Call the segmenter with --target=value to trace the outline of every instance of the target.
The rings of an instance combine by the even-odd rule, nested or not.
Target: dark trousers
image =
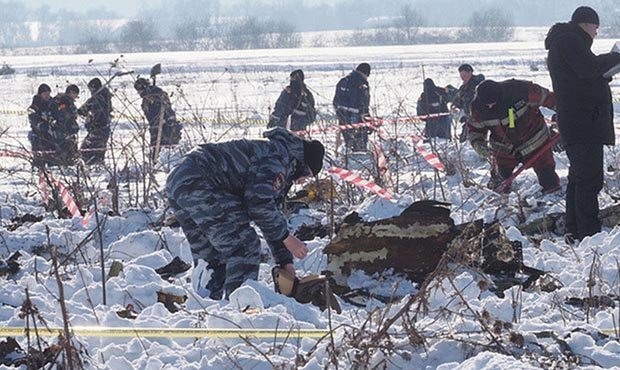
[[[603,186],[603,144],[572,144],[564,146],[570,163],[566,196],[566,233],[571,233],[579,239],[601,232],[601,224],[598,216],[599,210],[598,195]]]
[[[560,189],[560,181],[555,169],[555,162],[552,150],[550,149],[543,154],[542,154],[532,166],[537,176],[539,184],[543,187],[543,192],[548,192],[558,190]],[[502,181],[512,175],[514,169],[519,162],[526,162],[530,157],[528,156],[521,160],[519,160],[513,156],[506,154],[498,153],[495,158],[497,164],[499,175]]]

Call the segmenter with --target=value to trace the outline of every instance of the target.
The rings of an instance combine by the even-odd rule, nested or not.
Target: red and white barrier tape
[[[377,164],[377,168],[381,176],[385,175],[388,171],[387,160],[379,144],[375,142],[372,143],[374,148],[373,152],[375,157],[375,160]]]
[[[52,174],[49,174],[49,179],[59,190],[61,199],[68,210],[73,217],[82,217],[82,215],[74,199],[71,195],[68,190],[61,182],[54,178]],[[87,225],[94,211],[90,211],[84,216],[82,220],[82,225],[85,226]],[[46,204],[49,199],[47,190],[47,186],[45,186],[45,189],[41,192],[43,200]],[[39,180],[39,188],[47,184],[43,174],[41,172]]]
[[[41,195],[44,204],[48,204],[49,200],[49,195],[48,190],[47,183],[43,174],[44,173],[40,173],[39,176],[38,189]]]
[[[374,193],[383,198],[389,200],[393,200],[393,197],[384,189],[379,186],[375,183],[371,181],[364,179],[357,174],[351,171],[337,167],[332,167],[327,171],[333,176],[339,178],[343,180],[351,183],[361,188],[365,189]]]
[[[414,145],[418,151],[426,161],[436,169],[442,171],[446,171],[444,166],[439,159],[437,155],[427,150],[423,145],[423,136],[413,136],[412,139]]]

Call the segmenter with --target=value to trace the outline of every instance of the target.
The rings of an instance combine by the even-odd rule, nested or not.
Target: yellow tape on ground
[[[217,329],[195,328],[136,328],[96,327],[72,327],[71,330],[73,334],[77,336],[96,337],[122,337],[127,338],[132,337],[155,338],[234,338],[245,337],[272,338],[276,337],[283,338],[288,336],[292,338],[320,338],[328,334],[330,330],[320,329],[291,329],[289,335],[289,330],[285,329],[239,329]],[[0,337],[15,336],[25,336],[25,329],[16,327],[2,327],[0,330]],[[64,333],[64,328],[52,327],[48,329],[43,327],[37,329],[40,336],[56,336]],[[34,336],[34,330],[30,328],[30,335]]]

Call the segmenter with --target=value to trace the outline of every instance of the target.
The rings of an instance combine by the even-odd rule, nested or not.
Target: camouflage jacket
[[[246,208],[250,217],[262,231],[266,240],[271,242],[284,240],[289,234],[287,221],[281,211],[279,203],[286,195],[294,180],[300,177],[309,175],[304,159],[303,140],[299,137],[279,127],[264,132],[264,137],[268,140],[239,140],[223,143],[201,145],[186,154],[197,166],[183,181],[189,184],[195,180],[204,181],[215,189],[221,189],[239,196]]]

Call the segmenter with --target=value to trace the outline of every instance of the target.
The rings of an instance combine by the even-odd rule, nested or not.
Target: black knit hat
[[[300,81],[304,81],[304,73],[301,69],[297,69],[290,73],[290,79],[296,79]]]
[[[44,83],[38,86],[37,94],[42,94],[44,92],[51,92],[51,90],[50,86]]]
[[[325,151],[324,147],[322,143],[316,140],[311,141],[303,140],[304,154],[304,161],[310,168],[314,176],[318,175],[322,168],[324,155]]]
[[[483,104],[487,104],[496,103],[502,99],[502,89],[501,84],[497,82],[492,80],[485,80],[479,84],[476,88],[476,99]]]
[[[71,92],[72,92],[79,95],[79,93],[80,91],[78,86],[74,84],[71,84],[67,86],[65,93],[67,94]]]
[[[356,67],[356,71],[363,73],[365,76],[369,76],[371,71],[371,68],[369,64],[367,63],[361,63]]]
[[[88,85],[87,85],[90,90],[95,90],[95,91],[101,88],[102,87],[102,83],[100,79],[96,77],[95,77],[88,82]]]
[[[465,71],[469,72],[473,72],[473,68],[470,64],[464,63],[466,64],[463,64],[458,67],[458,71],[460,72]]]
[[[134,84],[134,88],[139,92],[145,90],[150,84],[148,80],[144,78],[141,77],[137,79]]]
[[[593,8],[586,6],[581,6],[576,9],[572,15],[571,22],[576,23],[586,23],[600,25],[599,17],[597,13]]]

